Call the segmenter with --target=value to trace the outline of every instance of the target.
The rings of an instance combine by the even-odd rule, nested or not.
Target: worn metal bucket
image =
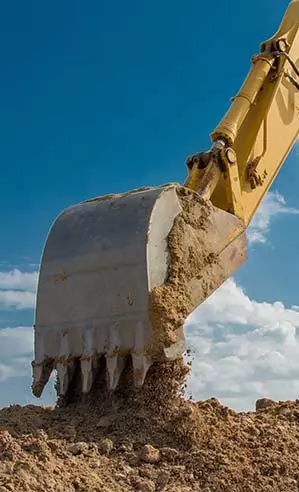
[[[246,251],[245,237],[243,225],[235,216],[214,208],[209,202],[209,227],[202,221],[186,224],[186,203],[192,204],[193,217],[202,217],[203,204],[196,194],[174,184],[160,187],[136,190],[125,194],[106,196],[87,201],[67,209],[57,219],[50,230],[43,253],[38,284],[35,326],[35,358],[33,364],[33,393],[39,397],[53,370],[57,370],[59,394],[65,396],[77,365],[81,366],[82,393],[87,393],[91,390],[99,360],[106,358],[107,382],[109,389],[116,389],[128,357],[132,358],[134,381],[137,386],[142,385],[147,372],[152,363],[158,359],[179,357],[186,349],[183,331],[183,319],[174,325],[172,337],[160,337],[165,326],[159,324],[159,313],[166,310],[164,291],[153,299],[151,294],[167,287],[169,296],[174,299],[173,317],[184,291],[188,294],[184,318],[221,284],[245,261]],[[176,261],[175,253],[169,240],[177,220],[180,220],[180,247],[187,270],[191,260],[191,250],[205,249],[204,257],[218,259],[202,267],[210,272],[208,284],[204,271],[189,272],[182,291],[182,282],[177,288],[171,276],[172,263]],[[171,319],[166,312],[167,322],[171,330]]]

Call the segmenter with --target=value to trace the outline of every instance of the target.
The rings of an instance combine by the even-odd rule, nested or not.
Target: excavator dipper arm
[[[211,200],[214,205],[239,217],[247,227],[254,215],[258,206],[268,190],[298,137],[299,125],[299,0],[293,0],[289,5],[278,31],[273,37],[262,43],[260,53],[252,58],[252,67],[239,93],[235,96],[227,113],[211,135],[214,145],[210,152],[195,154],[187,160],[189,176],[185,185],[196,191],[205,198]]]

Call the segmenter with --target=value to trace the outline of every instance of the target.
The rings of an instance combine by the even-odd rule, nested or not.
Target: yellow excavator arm
[[[43,253],[38,284],[35,323],[35,359],[33,363],[33,393],[39,397],[53,370],[57,370],[57,393],[67,401],[72,394],[88,394],[105,373],[105,383],[109,390],[115,390],[126,367],[131,366],[132,384],[142,386],[148,370],[157,361],[180,358],[186,347],[183,328],[186,317],[233,274],[246,260],[246,229],[298,136],[299,124],[299,69],[299,0],[290,3],[278,32],[261,46],[261,52],[253,57],[251,70],[226,115],[211,135],[213,143],[211,150],[191,156],[187,161],[189,176],[184,186],[173,184],[152,188],[143,188],[119,195],[109,195],[88,200],[63,211],[51,227]]]
[[[247,227],[255,214],[256,210],[272,183],[298,136],[299,122],[299,0],[293,0],[289,5],[278,31],[273,37],[262,43],[260,53],[252,58],[252,67],[238,94],[234,97],[227,113],[212,133],[213,147],[209,152],[196,154],[188,159],[189,176],[185,185],[206,199],[210,199],[215,206],[239,217]]]

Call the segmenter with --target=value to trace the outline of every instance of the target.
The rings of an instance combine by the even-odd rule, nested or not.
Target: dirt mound
[[[124,383],[117,393],[111,396],[98,387],[85,403],[71,402],[65,408],[62,400],[57,407],[20,406],[16,405],[0,410],[0,491],[60,492],[176,491],[180,492],[195,491],[207,492],[230,491],[282,491],[286,492],[298,490],[299,480],[299,401],[293,402],[275,403],[270,400],[260,400],[257,405],[258,411],[249,413],[237,413],[223,406],[215,399],[199,402],[184,401],[178,392],[186,374],[186,368],[181,362],[168,363],[152,368],[144,388],[138,391],[129,390]]]

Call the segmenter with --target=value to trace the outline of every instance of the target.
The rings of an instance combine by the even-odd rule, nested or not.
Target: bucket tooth
[[[51,375],[53,368],[53,361],[48,361],[37,364],[39,363],[34,363],[32,364],[33,368],[33,379],[32,390],[33,394],[37,397],[40,397],[42,393],[44,388],[48,381]]]
[[[106,360],[107,382],[107,383],[109,390],[115,390],[119,382],[120,378],[121,375],[125,367],[127,358],[123,356],[111,356],[107,355],[105,356]]]
[[[92,359],[83,358],[80,362],[81,369],[82,383],[82,392],[84,393],[88,393],[91,389],[93,382],[94,377],[93,368],[93,361]]]
[[[141,387],[143,384],[145,380],[147,373],[153,362],[150,358],[144,355],[142,355],[132,354],[133,374],[134,381],[134,385],[137,387]]]
[[[61,396],[65,396],[67,392],[70,383],[74,372],[74,362],[66,361],[64,362],[60,362],[56,364],[56,367],[59,385],[59,393]]]

